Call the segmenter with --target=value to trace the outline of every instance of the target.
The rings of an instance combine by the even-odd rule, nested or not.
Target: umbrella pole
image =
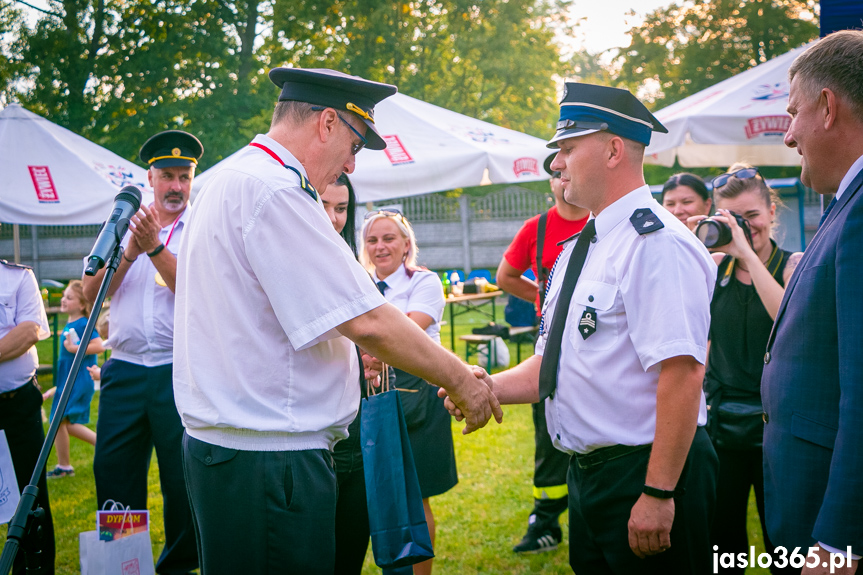
[[[20,230],[18,224],[13,224],[13,243],[14,259],[14,263],[20,264]]]

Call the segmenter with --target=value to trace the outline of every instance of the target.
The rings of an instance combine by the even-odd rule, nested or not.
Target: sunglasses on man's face
[[[712,180],[713,188],[716,189],[727,184],[732,177],[735,177],[740,180],[751,179],[757,176],[761,176],[757,168],[744,168],[734,172],[722,174],[716,177]]]
[[[360,139],[360,142],[352,143],[351,151],[352,155],[355,155],[367,145],[367,139],[336,111],[336,114],[341,121]],[[310,108],[314,111],[322,111],[326,109],[325,107],[317,106]]]
[[[342,122],[358,137],[360,138],[360,142],[352,144],[351,153],[355,155],[366,146],[367,142],[366,138],[361,134],[346,120],[339,114],[337,112],[337,115]]]

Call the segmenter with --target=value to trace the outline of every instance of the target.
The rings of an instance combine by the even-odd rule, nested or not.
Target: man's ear
[[[819,110],[822,114],[823,126],[825,130],[831,129],[837,120],[838,109],[839,103],[836,95],[830,88],[822,88],[819,99]]]
[[[332,108],[324,109],[318,118],[317,126],[319,139],[323,142],[327,142],[333,135],[337,127],[338,120],[338,116]]]
[[[608,142],[606,147],[607,159],[607,168],[613,168],[622,162],[626,154],[625,143],[621,137],[617,136],[613,136]]]

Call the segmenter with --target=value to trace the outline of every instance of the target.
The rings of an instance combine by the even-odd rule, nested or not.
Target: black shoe
[[[562,531],[558,528],[553,528],[540,531],[529,528],[526,534],[523,538],[520,543],[513,547],[514,552],[520,554],[536,554],[556,550],[562,538]]]

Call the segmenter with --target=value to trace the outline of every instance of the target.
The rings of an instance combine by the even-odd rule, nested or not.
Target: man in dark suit
[[[821,194],[836,194],[787,286],[768,345],[762,382],[765,427],[764,440],[764,471],[767,527],[771,541],[792,553],[797,546],[806,558],[802,573],[855,573],[863,547],[863,315],[863,100],[863,31],[842,31],[827,36],[797,59],[789,70],[790,92],[788,110],[793,119],[785,138],[786,145],[797,148],[802,158],[802,182]],[[831,566],[831,554],[850,550],[853,559],[838,570]]]

